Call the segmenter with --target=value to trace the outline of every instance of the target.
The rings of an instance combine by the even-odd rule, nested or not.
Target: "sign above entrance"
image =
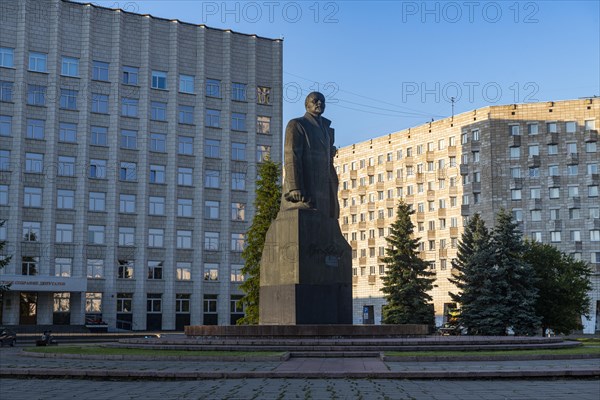
[[[49,292],[83,292],[87,291],[87,278],[83,277],[67,277],[45,276],[4,275],[0,275],[0,284],[11,284],[10,289],[12,291]]]

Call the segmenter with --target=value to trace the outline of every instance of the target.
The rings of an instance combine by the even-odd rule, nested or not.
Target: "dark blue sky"
[[[186,0],[106,1],[95,0],[95,4],[169,18],[273,38],[284,37],[284,120],[304,114],[303,98],[310,90],[318,89],[327,95],[328,107],[325,116],[333,120],[339,147],[451,115],[450,97],[456,97],[455,114],[484,106],[537,101],[569,99],[600,94],[600,1],[324,1],[252,1],[234,2]]]

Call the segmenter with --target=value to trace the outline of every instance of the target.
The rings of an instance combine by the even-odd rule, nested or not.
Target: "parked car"
[[[3,345],[7,344],[12,347],[16,344],[16,332],[12,331],[5,327],[0,327],[0,346],[5,346]]]

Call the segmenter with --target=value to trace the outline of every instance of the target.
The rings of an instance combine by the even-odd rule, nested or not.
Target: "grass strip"
[[[593,354],[600,355],[600,348],[590,347],[582,347],[559,349],[541,349],[519,350],[496,350],[474,351],[414,351],[400,352],[396,351],[392,352],[385,352],[385,356],[412,357],[434,357],[457,356],[503,356],[526,355],[570,355]]]
[[[137,349],[95,346],[54,346],[50,347],[37,347],[25,348],[22,350],[31,352],[40,353],[72,354],[91,355],[128,355],[151,356],[199,356],[222,357],[232,356],[233,357],[254,357],[277,356],[282,356],[286,352],[258,351],[210,351],[188,350],[147,349]]]

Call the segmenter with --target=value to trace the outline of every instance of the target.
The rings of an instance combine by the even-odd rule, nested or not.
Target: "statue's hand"
[[[305,202],[305,198],[301,190],[291,190],[291,191],[287,193],[286,197],[288,201],[295,202]]]

